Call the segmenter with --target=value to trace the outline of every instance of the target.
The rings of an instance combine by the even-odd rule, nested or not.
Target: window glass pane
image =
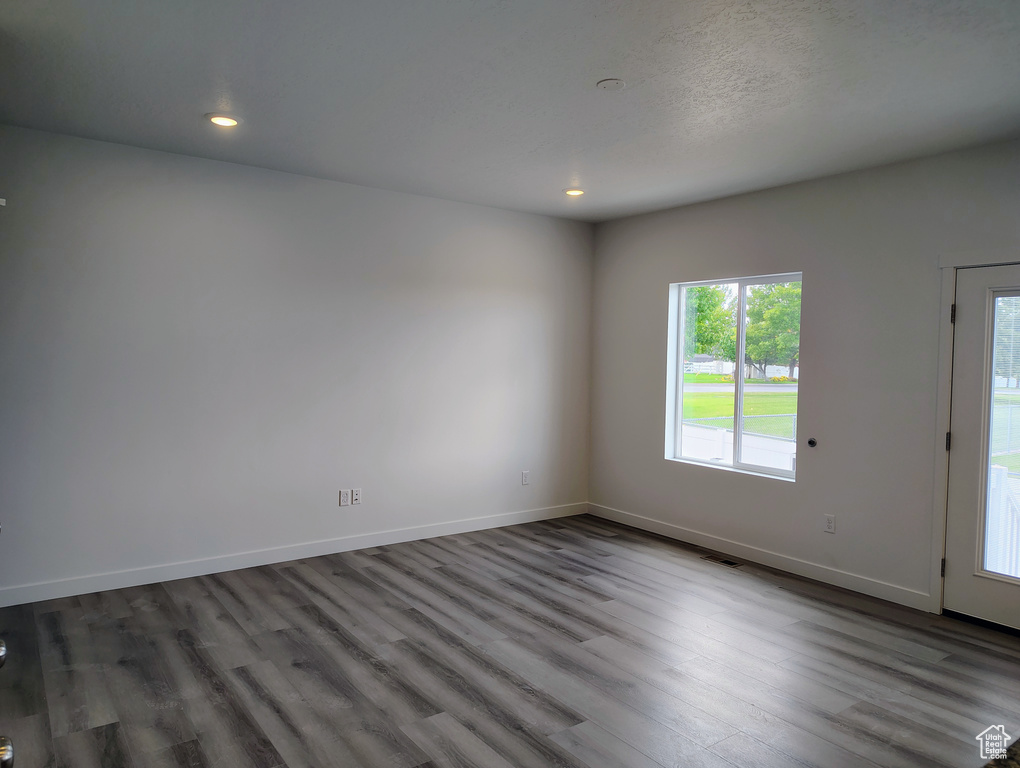
[[[995,301],[995,319],[993,343],[992,414],[990,421],[988,483],[985,528],[984,570],[1020,578],[1020,296],[998,296]]]
[[[783,275],[742,278],[711,284],[672,284],[670,294],[670,376],[667,386],[666,458],[681,458],[792,478],[796,475],[797,406],[799,373],[801,289],[800,272]]]
[[[679,358],[682,371],[678,388],[682,391],[682,415],[677,454],[685,458],[727,465],[733,465],[734,421],[736,314],[737,284],[732,284],[683,287],[681,302],[682,349]]]
[[[795,471],[800,334],[801,282],[747,285],[745,295],[745,355],[740,447],[738,459],[740,463],[789,471]]]

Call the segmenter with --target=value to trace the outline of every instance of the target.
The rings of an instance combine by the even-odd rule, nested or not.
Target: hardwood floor
[[[0,634],[9,644],[8,664],[0,673],[0,732],[14,738],[17,767],[209,766],[271,768],[277,766],[434,768],[734,766],[841,768],[845,766],[980,766],[976,735],[994,723],[1020,734],[1020,639],[942,617],[929,615],[748,564],[733,569],[704,560],[702,551],[588,515],[385,547],[0,610]]]

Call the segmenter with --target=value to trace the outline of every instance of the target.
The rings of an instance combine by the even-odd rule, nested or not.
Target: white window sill
[[[704,467],[760,477],[788,482],[796,482],[796,477],[792,475],[780,474],[775,474],[761,468],[749,468],[729,465],[707,461],[700,461],[695,459],[678,457],[666,457],[666,461],[677,463]]]

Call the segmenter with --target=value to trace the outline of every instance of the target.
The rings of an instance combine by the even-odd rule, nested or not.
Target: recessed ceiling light
[[[626,86],[625,81],[617,78],[608,78],[597,82],[596,87],[603,90],[607,90],[611,91],[620,90]]]
[[[234,127],[239,124],[240,120],[231,116],[219,113],[208,113],[204,116],[214,124],[221,127]]]
[[[584,190],[577,188],[569,188],[564,190],[563,190],[566,195],[576,197],[584,194]]]

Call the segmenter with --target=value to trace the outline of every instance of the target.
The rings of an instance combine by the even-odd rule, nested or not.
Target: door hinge
[[[956,307],[955,303],[951,305],[951,315],[950,319],[951,323],[955,324],[956,316]]]
[[[941,561],[941,567],[940,574],[943,578],[945,576],[946,568],[946,560],[944,557]]]
[[[946,436],[946,441],[945,443],[946,451],[949,451],[951,447],[951,433],[947,431]]]

